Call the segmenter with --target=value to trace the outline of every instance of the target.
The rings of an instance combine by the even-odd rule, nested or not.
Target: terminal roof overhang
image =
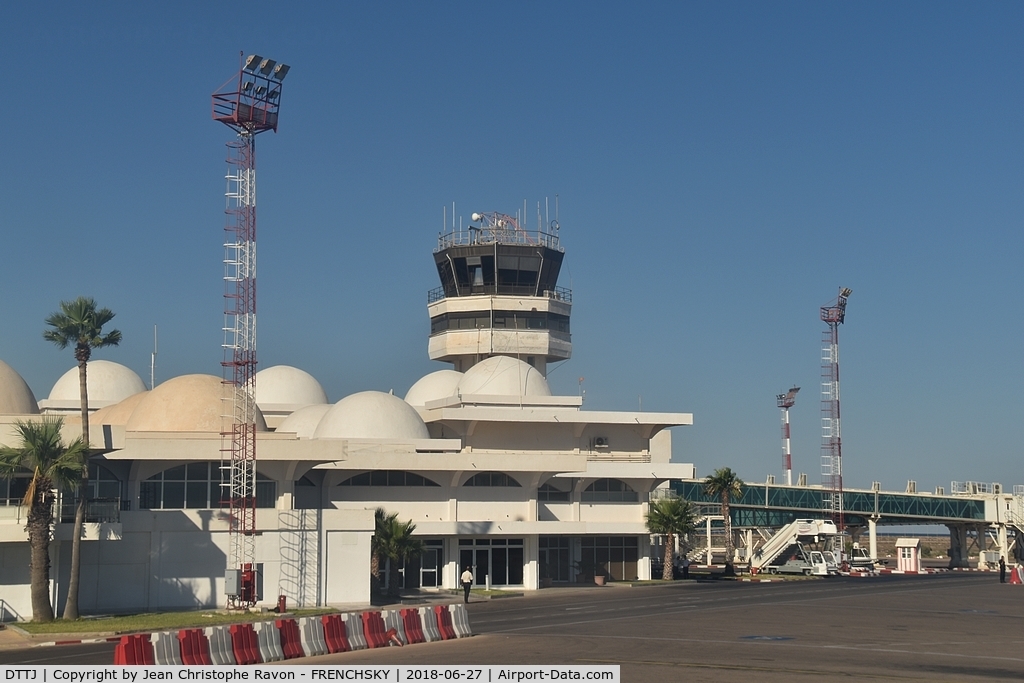
[[[677,426],[689,426],[693,424],[692,413],[613,411],[581,411],[582,397],[532,396],[515,397],[475,395],[449,397],[428,402],[420,412],[425,422],[451,422],[482,423],[489,422],[534,424],[543,423],[572,425],[575,433],[578,437],[588,426],[595,425],[630,427],[638,430],[641,436],[648,438],[665,428]]]

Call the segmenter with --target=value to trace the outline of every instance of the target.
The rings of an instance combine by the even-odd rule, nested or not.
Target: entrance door
[[[468,567],[474,573],[474,586],[486,586],[487,576],[490,572],[492,585],[523,585],[524,552],[522,539],[460,539],[459,568],[460,575]]]

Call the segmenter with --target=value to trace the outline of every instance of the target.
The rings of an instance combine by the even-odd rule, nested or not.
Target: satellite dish
[[[471,220],[475,221],[479,221],[482,220],[483,216],[482,214],[476,213],[475,212],[471,214]]]

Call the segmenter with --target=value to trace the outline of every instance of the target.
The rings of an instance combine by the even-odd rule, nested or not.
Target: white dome
[[[150,393],[147,391],[138,393],[118,403],[103,408],[95,412],[90,418],[90,424],[107,425],[118,425],[122,426],[126,425],[135,409],[143,399]]]
[[[318,404],[308,405],[293,412],[284,419],[277,428],[276,432],[289,432],[294,433],[301,438],[312,438],[321,419],[334,406],[330,404],[322,403]]]
[[[33,414],[39,414],[39,409],[35,397],[25,381],[16,371],[4,362],[0,360],[0,414],[16,415]]]
[[[551,391],[546,380],[540,372],[525,362],[509,356],[494,356],[478,363],[468,370],[459,384],[458,389],[461,395],[532,396],[551,396]]]
[[[125,427],[127,431],[154,432],[220,432],[224,426],[222,422],[222,414],[229,411],[222,399],[228,396],[228,388],[218,376],[196,374],[181,376],[166,381],[147,393],[132,412]],[[262,414],[257,407],[256,418],[256,431],[266,431],[266,425]]]
[[[257,404],[264,409],[274,406],[302,406],[328,403],[328,398],[319,382],[310,374],[300,369],[285,364],[266,368],[255,374],[255,396]]]
[[[463,377],[463,373],[449,369],[445,369],[428,374],[421,378],[410,388],[405,397],[406,402],[413,406],[423,407],[427,402],[455,395],[459,384]]]
[[[117,403],[133,395],[146,390],[146,386],[143,381],[136,373],[126,366],[106,360],[94,360],[87,363],[87,386],[90,408],[99,408]],[[66,372],[54,385],[48,397],[48,404],[55,407],[63,407],[66,402],[80,403],[80,389],[79,368],[75,366]]]
[[[414,408],[404,401],[390,394],[374,391],[367,391],[350,395],[331,407],[321,420],[314,434],[314,438],[393,439],[430,439],[427,427]]]

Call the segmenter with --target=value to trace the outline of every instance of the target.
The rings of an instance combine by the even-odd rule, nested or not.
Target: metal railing
[[[115,523],[120,522],[120,511],[131,508],[123,507],[131,502],[118,498],[92,498],[87,501],[85,519],[85,523]],[[69,496],[61,499],[58,519],[60,523],[74,523],[78,499]]]
[[[537,292],[534,286],[488,285],[477,285],[461,289],[462,296],[479,295],[536,296]],[[572,289],[556,286],[554,290],[541,290],[539,296],[571,304],[572,300]],[[443,287],[439,286],[428,291],[428,304],[448,298]]]
[[[533,246],[542,246],[559,251],[564,251],[560,244],[559,235],[536,231],[531,231],[509,228],[495,228],[487,227],[477,228],[471,227],[465,230],[459,229],[438,236],[438,246],[435,253],[452,247],[497,244]]]

